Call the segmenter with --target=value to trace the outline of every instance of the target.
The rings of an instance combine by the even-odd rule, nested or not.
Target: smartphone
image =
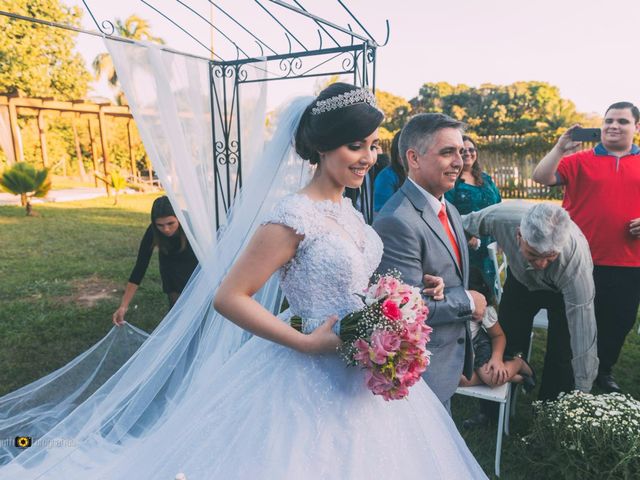
[[[577,128],[571,131],[571,140],[575,141],[586,142],[599,142],[601,137],[601,132],[600,128]]]

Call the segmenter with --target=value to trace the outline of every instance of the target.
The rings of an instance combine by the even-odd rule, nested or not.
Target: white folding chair
[[[493,388],[486,385],[480,385],[468,387],[457,387],[456,394],[468,396],[499,403],[499,415],[496,440],[496,448],[494,466],[496,476],[500,477],[500,467],[501,453],[503,434],[509,435],[509,414],[512,394],[511,396],[512,387],[511,383],[507,383],[501,386]]]
[[[487,246],[488,254],[493,263],[496,274],[494,286],[498,303],[501,301],[502,291],[503,293],[502,277],[506,275],[506,271],[508,264],[506,255],[503,251],[499,262],[498,257],[498,246],[496,242],[493,242]],[[548,314],[546,309],[542,309],[534,316],[533,328],[541,328],[547,330],[548,328]]]
[[[548,330],[548,313],[546,309],[541,309],[535,316],[533,322],[533,328],[539,328],[543,329]]]
[[[496,476],[500,477],[500,464],[503,433],[509,435],[509,417],[512,410],[511,406],[512,396],[512,385],[508,383],[499,387],[493,388],[486,385],[481,385],[470,387],[459,387],[456,391],[457,394],[468,396],[499,403],[499,418],[496,438],[495,471]],[[506,255],[502,253],[501,258],[501,262],[498,261],[498,246],[496,242],[493,242],[487,246],[488,251],[496,272],[496,276],[493,288],[498,302],[499,303],[501,299],[503,289],[501,279],[506,275],[507,263]]]
[[[496,299],[500,302],[503,290],[502,277],[506,275],[506,270],[508,265],[506,255],[503,251],[499,262],[498,257],[498,246],[496,242],[493,242],[487,246],[489,256],[493,263],[496,274],[496,278],[494,286],[496,293]],[[546,309],[541,309],[535,316],[533,322],[533,326],[530,338],[530,342],[526,358],[527,362],[530,361],[534,336],[533,328],[540,328],[548,330],[548,314]],[[514,416],[516,411],[518,388],[511,389],[510,408],[508,417]]]
[[[489,257],[492,261],[496,274],[494,285],[494,289],[498,303],[502,300],[501,299],[503,288],[501,278],[506,275],[506,270],[508,265],[506,255],[503,251],[502,253],[500,263],[498,260],[498,246],[496,242],[491,242],[487,247]]]

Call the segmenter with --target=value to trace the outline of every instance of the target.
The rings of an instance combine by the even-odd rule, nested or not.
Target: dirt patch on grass
[[[112,282],[100,278],[96,276],[92,276],[85,279],[72,281],[73,294],[65,299],[78,305],[87,308],[93,307],[100,301],[112,299],[119,295],[118,285]]]

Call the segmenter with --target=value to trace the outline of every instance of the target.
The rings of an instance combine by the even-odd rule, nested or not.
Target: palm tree
[[[122,37],[134,40],[139,40],[150,41],[162,44],[166,43],[162,38],[153,36],[148,21],[135,15],[131,15],[125,20],[116,19],[115,29],[117,34]],[[124,104],[124,95],[119,86],[117,74],[109,53],[104,52],[97,55],[93,60],[92,65],[95,75],[96,81],[105,75],[111,87],[116,90],[116,102],[121,105]]]
[[[34,216],[30,202],[32,197],[45,197],[51,188],[51,181],[48,175],[50,169],[37,170],[31,165],[24,162],[18,162],[4,172],[0,178],[0,186],[5,190],[15,195],[19,195],[21,200],[21,205],[26,208],[26,216]]]
[[[118,196],[119,192],[124,190],[127,186],[127,179],[121,174],[117,172],[111,172],[106,178],[98,174],[95,174],[96,177],[103,182],[108,185],[114,190],[115,194],[114,201],[114,205],[118,205]]]
[[[118,205],[118,195],[120,191],[124,190],[127,186],[127,182],[126,178],[119,173],[115,172],[110,173],[111,186],[115,192],[114,205]]]

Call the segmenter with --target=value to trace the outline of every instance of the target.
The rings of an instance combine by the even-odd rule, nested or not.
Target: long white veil
[[[63,418],[30,448],[25,450],[7,465],[0,468],[0,478],[42,478],[63,479],[109,478],[104,469],[115,462],[125,462],[131,478],[144,478],[144,468],[133,453],[142,443],[152,441],[159,453],[172,445],[172,430],[199,421],[191,413],[195,404],[205,397],[220,366],[241,347],[250,335],[219,315],[212,307],[212,299],[221,280],[246,244],[264,216],[281,197],[298,189],[308,181],[312,169],[296,155],[292,145],[293,134],[303,111],[312,98],[297,98],[277,115],[273,132],[234,203],[226,224],[216,235],[213,150],[211,134],[211,105],[208,62],[163,51],[156,47],[106,41],[145,146],[200,264],[174,307],[150,336],[125,364],[94,393]],[[254,296],[265,307],[276,313],[282,303],[276,275]],[[154,465],[154,459],[147,456],[143,462]]]
[[[15,447],[14,440],[16,436],[27,436],[33,439],[41,438],[79,405],[88,398],[128,360],[148,337],[147,333],[127,323],[121,328],[114,327],[98,342],[57,370],[0,398],[0,440],[0,465],[6,464],[23,450]]]

